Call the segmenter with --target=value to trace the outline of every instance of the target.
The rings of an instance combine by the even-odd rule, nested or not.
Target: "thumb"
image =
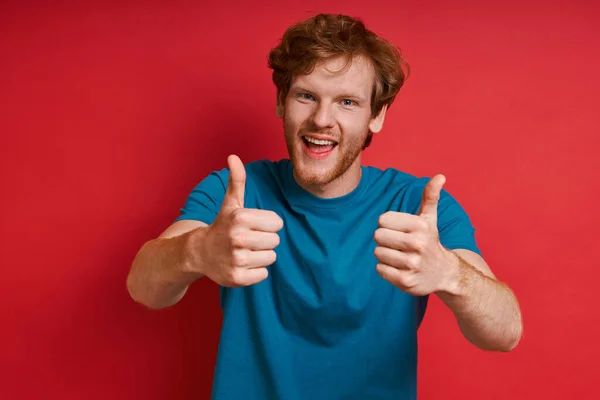
[[[246,177],[245,167],[239,157],[235,155],[230,155],[228,158],[228,165],[230,172],[227,189],[225,195],[223,206],[239,208],[244,208],[244,196]]]
[[[446,181],[445,175],[436,175],[428,182],[424,189],[423,194],[421,205],[418,215],[423,216],[437,223],[437,209],[439,200],[441,193],[442,188]]]

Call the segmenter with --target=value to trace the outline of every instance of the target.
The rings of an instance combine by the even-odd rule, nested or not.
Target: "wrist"
[[[206,227],[200,227],[188,232],[181,236],[180,265],[180,270],[184,277],[190,283],[204,276],[204,265],[203,260],[205,259],[204,244],[206,233]]]
[[[460,257],[455,253],[444,248],[446,255],[446,266],[445,264],[446,275],[441,288],[439,291],[451,295],[460,296],[463,291],[462,277],[463,273],[463,266]]]

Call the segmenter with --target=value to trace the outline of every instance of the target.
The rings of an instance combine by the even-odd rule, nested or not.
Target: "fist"
[[[379,262],[376,268],[377,272],[385,279],[401,290],[410,294],[421,296],[430,294],[444,289],[451,278],[452,253],[440,244],[437,223],[437,208],[440,194],[446,178],[442,175],[437,175],[429,181],[424,190],[421,206],[417,215],[399,212],[387,212],[379,217],[379,228],[375,231],[374,239],[378,245],[375,249],[374,253]]]
[[[234,287],[248,286],[263,281],[269,275],[266,267],[276,262],[276,254],[274,248],[279,245],[280,239],[277,233],[283,226],[283,220],[273,211],[244,208],[244,195],[246,176],[244,165],[237,156],[232,155],[227,158],[230,172],[227,190],[219,213],[213,223],[202,232],[204,236],[198,243],[202,250],[200,260],[202,274],[221,286]]]

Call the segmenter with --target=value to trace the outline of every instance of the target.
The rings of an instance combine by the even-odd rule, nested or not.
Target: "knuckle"
[[[283,228],[284,222],[283,224],[283,219],[276,213],[272,211],[271,212],[271,218],[274,222],[274,224],[277,228],[277,230],[279,230]]]
[[[420,256],[416,255],[414,255],[409,258],[407,263],[409,268],[415,270],[419,269],[420,263]]]
[[[235,209],[232,214],[232,220],[234,224],[242,225],[247,223],[248,221],[248,216],[246,212],[244,212],[244,209],[239,208],[241,209]]]
[[[232,257],[232,263],[234,267],[245,267],[247,264],[247,258],[243,252],[239,251],[234,251]]]
[[[401,280],[402,285],[407,288],[411,288],[415,287],[416,283],[416,281],[413,275],[411,274],[403,274]]]
[[[379,274],[385,279],[387,280],[388,278],[388,270],[380,263],[378,263],[376,269]]]
[[[244,234],[238,230],[231,230],[230,233],[229,238],[232,245],[232,246],[241,248],[245,246],[245,242],[246,242]]]
[[[386,223],[388,220],[390,216],[389,211],[382,214],[381,214],[378,220],[379,225],[382,226],[386,225]]]
[[[384,270],[387,275],[387,279],[395,285],[401,288],[407,288],[411,287],[412,282],[411,277],[409,272],[405,270],[394,270],[397,272],[393,274],[388,269]]]
[[[262,279],[261,280],[261,281],[267,279],[269,275],[269,273],[268,269],[264,268],[264,274]]]
[[[414,248],[419,252],[423,252],[426,248],[426,240],[423,238],[419,237],[415,239],[414,238],[413,244]]]
[[[382,239],[383,231],[381,228],[379,228],[375,231],[374,235],[374,239],[379,245]]]
[[[260,268],[262,269],[257,269],[257,272],[260,272],[260,274],[256,273],[257,277],[251,282],[251,284],[255,284],[263,281],[267,278],[269,274],[267,269],[265,268]]]
[[[237,270],[234,268],[230,268],[232,269],[228,269],[225,275],[226,282],[230,285],[238,285],[239,278],[239,274]]]
[[[274,234],[273,242],[274,246],[272,247],[276,247],[280,244],[281,240],[279,235],[278,234]]]

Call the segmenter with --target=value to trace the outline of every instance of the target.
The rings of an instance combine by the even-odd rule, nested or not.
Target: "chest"
[[[376,270],[377,260],[373,252],[377,245],[373,236],[378,226],[379,217],[386,211],[402,209],[400,197],[392,193],[364,197],[350,205],[322,208],[291,204],[276,193],[262,194],[251,207],[272,210],[283,219],[284,227],[279,231],[280,243],[276,248],[277,261],[269,267],[269,278],[263,283],[248,289],[250,294],[246,299],[253,299],[274,316],[286,330],[295,332],[302,337],[325,343],[334,343],[359,331],[388,328],[398,331],[404,323],[410,324],[414,315],[414,297],[401,292],[378,274]]]

